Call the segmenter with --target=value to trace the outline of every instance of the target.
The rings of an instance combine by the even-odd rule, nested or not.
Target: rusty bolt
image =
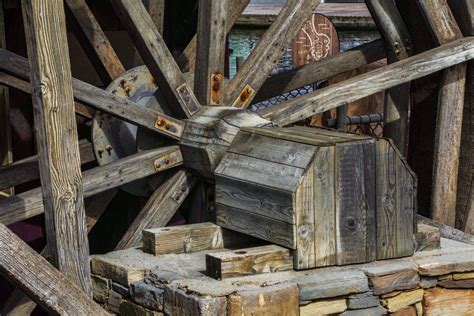
[[[182,188],[181,186],[181,191],[184,192],[186,192],[187,188],[188,187],[184,186]]]
[[[240,99],[243,103],[247,98],[247,95],[244,93],[242,93]]]
[[[214,81],[219,81],[219,76],[218,75],[214,75],[213,78]]]
[[[158,169],[162,166],[161,165],[158,161],[155,165],[155,168]]]
[[[163,126],[165,123],[163,119],[161,118],[157,120],[157,125],[159,126]]]
[[[104,152],[104,149],[100,148],[98,148],[97,151],[100,155],[101,154]]]
[[[221,86],[217,83],[216,82],[213,86],[213,90],[215,91],[219,91],[220,87]]]
[[[106,146],[105,149],[105,151],[106,149],[109,153],[113,148],[110,144]]]
[[[165,127],[166,130],[168,130],[172,127],[171,126],[170,124],[166,124]]]
[[[167,166],[170,162],[170,161],[169,157],[166,157],[164,161],[166,165],[167,163]]]
[[[250,95],[252,91],[250,90],[252,89],[248,88],[247,87],[246,92],[249,96]]]
[[[186,101],[184,102],[189,102],[190,98],[189,96],[185,96],[184,100]]]

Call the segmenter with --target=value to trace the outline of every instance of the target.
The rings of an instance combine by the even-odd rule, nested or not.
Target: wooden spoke
[[[196,60],[197,35],[195,35],[185,49],[182,54],[178,57],[177,62],[182,72],[194,71]],[[227,0],[228,4],[227,15],[228,13],[225,29],[226,27],[226,33],[229,33],[236,22],[250,1],[251,0]]]
[[[140,0],[112,0],[113,5],[121,19],[126,26],[140,53],[145,63],[151,72],[170,107],[175,114],[186,117],[190,117],[199,110],[200,105],[176,63],[147,11]]]
[[[175,139],[180,139],[184,128],[184,123],[171,117],[153,110],[140,107],[139,105],[106,91],[84,82],[73,78],[72,81],[74,96],[80,102],[91,106],[99,110],[119,118],[123,120]],[[2,49],[0,49],[0,70],[4,71],[22,79],[29,79],[29,71],[28,60],[20,56]]]
[[[460,153],[465,89],[467,64],[463,63],[444,70],[438,100],[438,113],[435,138],[432,193],[431,200],[431,210],[432,218],[437,221],[455,227],[457,184],[457,179]],[[442,45],[463,37],[446,0],[439,0],[433,1],[419,0],[418,2],[437,42]]]
[[[256,103],[304,86],[312,84],[321,80],[327,79],[339,74],[356,69],[386,57],[386,53],[384,44],[382,40],[375,40],[375,41],[361,45],[345,52],[324,58],[317,62],[299,67],[268,77],[252,101],[252,103]]]
[[[54,267],[27,245],[4,225],[0,223],[0,268],[3,274],[23,290],[40,305],[52,314],[59,315],[64,315],[69,314],[73,311],[80,315],[106,315],[108,314],[74,283],[71,278],[57,270]]]
[[[62,0],[44,2],[23,0],[22,5],[30,67],[33,71],[31,77],[36,137],[38,152],[42,194],[44,203],[46,236],[50,255],[50,261],[88,295],[92,297],[89,260],[89,247],[84,220],[85,216],[83,193],[77,130],[74,111],[74,102],[66,34],[66,25]]]
[[[259,90],[261,86],[276,65],[288,46],[309,16],[320,1],[318,0],[290,0],[284,7],[275,21],[265,33],[257,45],[253,50],[236,75],[229,83],[225,99],[225,103],[232,106],[242,108],[246,108],[255,96],[255,92]]]
[[[90,10],[85,0],[65,0],[66,4],[73,16],[72,23],[74,32],[82,47],[89,57],[103,83],[107,84],[122,75],[125,71],[125,69],[93,14]]]
[[[411,81],[474,58],[474,37],[469,37],[444,45],[370,72],[313,92],[306,95],[257,112],[264,117],[271,120],[276,124],[287,125],[339,106],[347,102],[352,102],[362,98],[395,86]]]
[[[226,25],[228,2],[227,0],[199,0],[199,10],[197,32],[197,49],[196,53],[201,56],[196,63],[196,69],[194,79],[194,91],[199,102],[206,105],[222,105],[223,101],[224,87],[224,74],[226,46]]]
[[[366,0],[366,3],[379,29],[382,34],[388,49],[388,63],[392,63],[412,56],[413,48],[411,37],[405,24],[396,6],[394,1]],[[383,132],[384,136],[392,139],[402,154],[406,157],[408,148],[409,118],[408,114],[410,107],[410,82],[387,90],[385,95],[384,118],[384,128]]]
[[[176,174],[171,177],[158,188],[149,199],[147,203],[140,212],[135,219],[116,247],[116,250],[139,246],[141,242],[142,230],[149,228],[156,228],[165,226],[171,219],[178,209],[196,182],[196,178],[190,173],[180,169]]]
[[[83,196],[87,197],[104,191],[133,181],[182,164],[182,157],[178,146],[171,146],[138,153],[103,166],[88,170],[83,173]],[[0,222],[7,225],[44,213],[41,188],[37,188],[32,190],[16,195],[0,201]]]

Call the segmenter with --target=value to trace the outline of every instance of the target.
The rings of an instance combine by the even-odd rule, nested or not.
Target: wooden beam
[[[384,44],[382,40],[377,40],[358,46],[345,52],[324,58],[319,61],[299,67],[280,73],[268,77],[252,101],[253,104],[276,96],[304,86],[309,85],[322,80],[327,79],[342,73],[356,69],[386,57],[386,53]]]
[[[384,39],[388,50],[388,63],[392,63],[412,56],[413,48],[411,37],[405,24],[396,6],[394,1],[365,0],[366,3],[376,24]],[[405,84],[388,89],[385,94],[384,115],[384,127],[383,132],[384,136],[392,139],[402,155],[406,157],[408,148],[409,121],[410,99],[410,82]]]
[[[175,114],[190,118],[199,110],[200,106],[192,90],[189,86],[170,52],[148,13],[140,0],[111,0],[114,7],[122,21],[128,29],[129,33],[133,40],[145,63],[155,79],[164,97]]]
[[[102,82],[106,85],[123,74],[125,69],[115,52],[112,46],[87,4],[85,0],[65,0],[66,4],[73,16],[72,22],[73,30],[83,49],[88,55]]]
[[[37,155],[21,160],[17,161],[8,165],[0,166],[0,189],[11,187],[41,178],[40,177],[39,172],[38,157]],[[81,160],[81,165],[95,160],[94,152],[92,144],[86,139],[79,141],[79,148]]]
[[[302,96],[258,112],[262,117],[272,120],[275,124],[287,125],[339,106],[347,102],[352,102],[362,98],[395,86],[411,81],[474,58],[474,37],[468,37],[433,49],[372,71]]]
[[[11,138],[10,121],[9,117],[10,113],[9,96],[7,87],[0,87],[0,166],[9,164],[13,162]],[[3,9],[3,0],[0,0],[0,48],[6,48],[5,35],[4,10]],[[5,194],[13,195],[14,191],[14,188],[5,187],[1,188]]]
[[[82,81],[73,78],[72,82],[75,99],[96,109],[114,116],[138,126],[143,127],[163,135],[176,139],[180,139],[184,128],[184,123],[174,118],[150,109],[143,108],[137,104],[126,99],[120,97]],[[23,57],[2,49],[0,49],[0,70],[19,78],[24,79],[29,79],[29,71],[28,60]]]
[[[74,283],[73,279],[55,269],[54,267],[27,245],[4,225],[0,223],[0,268],[2,273],[11,281],[21,288],[27,295],[53,315],[65,315],[73,312],[82,315],[106,315],[108,314]]]
[[[92,297],[89,260],[89,248],[85,224],[85,212],[83,203],[82,180],[76,121],[74,111],[74,102],[66,34],[66,27],[63,2],[59,0],[45,1],[22,1],[23,15],[30,66],[33,91],[32,96],[42,189],[42,194],[44,203],[46,236],[51,262],[87,294]]]
[[[467,64],[463,63],[444,70],[438,100],[438,113],[435,140],[432,193],[431,200],[431,214],[433,219],[439,222],[453,227],[455,226],[456,206],[457,184],[463,115],[466,75]],[[418,3],[434,35],[436,41],[442,45],[464,37],[459,28],[446,0],[419,0]]]
[[[270,73],[278,63],[280,58],[305,22],[319,3],[319,0],[288,0],[275,21],[262,37],[250,54],[235,77],[229,82],[226,96],[225,97],[225,103],[231,106],[242,108],[246,108],[255,96],[255,92],[258,91]]]
[[[196,60],[197,35],[196,34],[189,43],[181,55],[178,57],[177,62],[182,72],[194,71]],[[250,1],[251,0],[230,0],[228,2],[226,30],[226,34],[230,32],[232,28]]]
[[[194,79],[194,90],[197,98],[200,103],[206,105],[222,105],[224,92],[224,74],[226,50],[226,27],[228,0],[199,0],[199,9],[197,31],[197,49],[196,54],[201,57],[196,61],[196,69]]]
[[[160,34],[163,34],[164,28],[164,26],[165,0],[142,0],[144,6],[149,14],[157,29]]]
[[[141,152],[103,166],[88,170],[83,173],[83,191],[84,197],[87,197],[156,173],[170,168],[182,164],[182,157],[178,145]],[[44,213],[41,188],[37,188],[11,197],[4,200],[0,200],[0,223],[8,225]],[[156,168],[159,162],[161,168]]]
[[[117,188],[113,188],[106,191],[97,194],[91,197],[89,201],[86,200],[86,206],[85,204],[86,213],[86,226],[89,233],[91,230],[100,218],[105,211],[107,207],[119,191]]]
[[[170,220],[178,209],[197,181],[195,177],[190,173],[184,170],[180,170],[162,184],[153,194],[133,222],[116,247],[116,250],[124,249],[139,246],[141,242],[142,235],[142,231],[147,228],[155,228],[165,226]]]

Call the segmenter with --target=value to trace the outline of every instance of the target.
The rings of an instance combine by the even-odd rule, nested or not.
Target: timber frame
[[[85,0],[21,0],[29,59],[6,50],[3,32],[3,0],[0,7],[0,84],[32,95],[38,156],[11,162],[11,134],[5,122],[9,109],[4,87],[0,88],[0,158],[0,190],[7,190],[10,197],[0,200],[0,271],[18,286],[0,313],[32,311],[36,303],[53,314],[62,314],[74,309],[83,313],[98,315],[105,312],[92,299],[88,242],[88,234],[121,185],[167,171],[168,178],[161,182],[117,245],[117,250],[139,246],[142,230],[165,226],[197,183],[212,182],[215,168],[241,128],[289,126],[322,112],[336,108],[378,92],[385,91],[385,136],[392,138],[402,156],[409,156],[411,88],[412,81],[443,70],[438,99],[431,211],[434,220],[454,227],[459,191],[463,196],[463,230],[474,233],[474,179],[471,172],[467,183],[458,181],[458,169],[468,168],[459,158],[473,152],[472,141],[465,143],[462,133],[467,128],[472,139],[473,124],[462,115],[474,112],[472,79],[474,52],[473,4],[468,0],[416,0],[438,46],[415,55],[404,17],[393,1],[365,0],[383,38],[320,61],[273,76],[269,75],[302,25],[319,4],[320,0],[289,0],[232,80],[225,81],[226,37],[250,0],[199,0],[198,32],[176,60],[163,39],[163,0],[110,0],[119,18],[127,30],[157,87],[153,97],[160,101],[161,109],[146,107],[78,79],[72,78],[67,43],[65,9],[72,22],[71,26],[102,81],[107,84],[125,74],[126,69]],[[142,151],[110,163],[81,172],[81,164],[93,161],[98,152],[87,140],[78,141],[76,114],[90,121],[97,110],[138,127],[166,141],[167,145]],[[245,110],[252,104],[274,96],[363,66],[387,57],[389,65],[254,113]],[[47,248],[41,253],[49,263],[17,238],[6,226],[45,213]],[[13,186],[40,178],[41,187],[14,195]],[[468,19],[459,19],[459,12],[467,12]],[[210,131],[224,131],[214,139]],[[193,82],[187,79],[185,72],[194,74]],[[83,203],[86,196],[95,198],[88,204]],[[44,296],[46,292],[52,293],[54,300]],[[23,290],[35,303],[26,299]]]

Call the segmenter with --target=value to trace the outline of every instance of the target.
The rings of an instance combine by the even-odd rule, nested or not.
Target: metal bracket
[[[178,124],[163,116],[159,115],[156,117],[155,124],[155,128],[156,128],[179,139],[182,136],[184,128],[181,124]]]
[[[222,90],[223,82],[223,75],[220,73],[212,73],[210,76],[210,105],[221,105],[223,102]]]
[[[182,163],[183,159],[180,149],[170,153],[166,155],[160,157],[154,161],[154,165],[155,169],[156,172],[160,172],[180,164]]]
[[[234,107],[246,109],[252,98],[255,93],[255,91],[248,83],[241,92],[238,97],[234,102],[232,106]]]
[[[185,106],[186,109],[191,116],[197,112],[199,110],[200,106],[199,102],[197,100],[189,88],[186,83],[184,83],[176,89],[182,102]]]

